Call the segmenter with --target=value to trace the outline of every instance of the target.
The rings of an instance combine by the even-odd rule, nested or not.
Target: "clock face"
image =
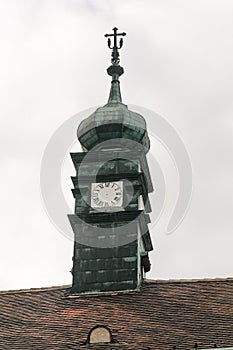
[[[93,183],[92,182],[91,189],[91,207],[94,208],[117,208],[122,207],[123,203],[123,184],[122,180],[117,182]]]

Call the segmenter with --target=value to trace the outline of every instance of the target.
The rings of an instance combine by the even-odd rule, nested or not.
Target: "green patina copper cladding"
[[[120,85],[119,76],[121,76],[124,72],[123,68],[120,65],[114,64],[107,69],[108,74],[112,76],[112,79],[110,92],[108,101],[108,105],[111,104],[118,103],[122,103],[121,93],[120,89]]]
[[[134,231],[135,238],[133,241],[123,246],[117,246],[110,248],[100,248],[92,245],[92,237],[95,244],[97,240],[113,240],[117,241],[119,238],[113,227],[108,227],[108,231],[107,234],[103,232],[99,235],[83,223],[73,227],[75,234],[76,240],[74,248],[74,257],[73,278],[72,293],[90,293],[129,290],[137,290],[140,286],[140,280],[138,276],[138,245],[137,236],[135,228],[132,228],[131,235]],[[89,236],[89,246],[80,244],[79,242],[83,235]],[[105,221],[105,227],[109,226]]]
[[[132,152],[123,150],[121,152],[117,150],[118,151],[92,152],[88,159],[88,163],[82,162],[85,157],[88,153],[72,153],[71,156],[77,172],[78,176],[72,177],[74,188],[72,191],[75,198],[76,198],[75,207],[76,212],[88,212],[90,209],[90,203],[88,205],[88,199],[90,202],[91,191],[91,182],[108,182],[110,177],[112,181],[119,181],[123,179],[127,179],[133,187],[134,193],[126,208],[128,210],[137,210],[139,196],[142,195],[145,207],[145,212],[149,213],[151,210],[150,202],[148,196],[148,192],[152,192],[153,190],[152,184],[145,154]],[[126,184],[124,185],[125,191],[125,197],[127,202],[127,196],[130,196],[131,187]],[[105,162],[104,159],[108,159],[111,156],[113,160]],[[138,171],[138,166],[142,170]]]
[[[147,254],[143,254],[142,258],[138,255],[139,245],[139,241],[137,235],[137,227],[139,224],[143,230],[147,226],[146,218],[137,216],[138,212],[131,213],[123,212],[109,214],[105,213],[92,215],[84,214],[81,215],[82,222],[77,220],[77,216],[73,215],[69,217],[75,234],[76,242],[75,240],[73,263],[73,281],[71,294],[88,293],[100,293],[112,291],[139,290],[142,281],[141,272],[141,267],[144,263],[143,257]],[[130,223],[129,227],[124,231],[120,233],[127,241],[127,236],[130,237],[130,242],[120,246],[117,244],[120,238],[116,228],[125,223]],[[148,232],[143,235],[142,239],[146,242],[144,244],[149,250],[153,249]],[[110,243],[114,243],[114,247],[106,248],[96,247],[96,242],[99,240],[100,246],[103,240]],[[95,231],[89,225],[90,223],[107,228],[109,229],[100,233]],[[85,235],[85,243],[88,239],[88,246],[80,243]],[[136,219],[132,222],[132,215]]]
[[[117,80],[113,81],[112,80],[110,94],[108,102],[108,104],[113,103],[121,103],[121,97],[120,86],[120,82]]]
[[[153,248],[148,227],[150,220],[147,212],[151,211],[148,195],[153,189],[145,153],[141,148],[141,153],[123,149],[93,152],[70,153],[76,170],[76,176],[72,177],[74,187],[72,191],[75,199],[75,215],[68,215],[75,235],[75,243],[73,263],[73,281],[71,294],[88,293],[102,293],[112,291],[130,291],[139,290],[142,280],[142,269],[149,271],[148,252],[154,249]],[[90,204],[91,194],[91,183],[98,182],[118,181],[123,180],[124,191],[123,204],[126,200],[125,210],[117,212],[95,212]],[[141,194],[145,205],[145,210],[140,211],[138,207],[138,201]],[[97,242],[101,245],[103,240],[110,248],[103,248],[96,246]],[[133,187],[133,195],[127,204],[127,199],[132,189],[127,187]],[[96,233],[95,227],[107,229],[100,233]],[[123,241],[124,245],[118,245],[119,241]],[[131,243],[126,243],[129,236]],[[111,156],[112,160],[106,161]],[[143,235],[138,236],[139,231]]]
[[[77,240],[80,244],[93,246],[94,243],[101,248],[101,241],[105,240],[106,245],[112,245],[113,242],[117,247],[119,242],[127,244],[129,241],[127,237],[136,236],[137,226],[139,226],[142,233],[141,237],[144,247],[143,254],[153,250],[153,246],[151,240],[148,225],[150,221],[149,215],[135,209],[134,211],[126,211],[111,213],[95,213],[90,215],[88,212],[78,213],[75,215],[69,215],[69,219]],[[102,227],[110,230],[101,230],[96,233],[89,224],[96,227],[100,228]],[[97,237],[100,241],[96,243],[96,239]]]
[[[79,127],[77,132],[78,138],[83,147],[84,150],[88,151],[102,142],[119,138],[131,140],[137,142],[145,148],[145,152],[149,152],[150,144],[147,132],[145,119],[138,113],[128,110],[127,106],[121,103],[113,103],[111,102],[106,105],[97,109],[93,114],[82,122]]]
[[[149,193],[153,191],[153,187],[148,165],[146,156],[144,152],[137,152],[137,150],[117,149],[116,150],[106,151],[103,152],[99,151],[88,153],[82,152],[70,154],[75,168],[77,176],[82,176],[84,177],[94,175],[97,173],[100,175],[118,175],[123,177],[121,178],[126,178],[133,174],[143,173],[146,180],[147,186],[147,190]],[[88,155],[88,165],[85,161],[87,153]],[[110,156],[112,159],[111,161],[105,162]],[[140,172],[137,168],[136,165],[140,167]]]
[[[75,242],[74,253],[75,260],[74,261],[74,268],[73,272],[74,278],[74,282],[72,288],[72,293],[94,293],[129,290],[135,290],[139,288],[137,277],[137,244],[134,242],[126,246],[117,248],[107,249],[96,248],[83,246]]]
[[[104,106],[99,108],[90,116],[81,122],[78,128],[77,135],[80,142],[84,150],[88,151],[99,144],[101,142],[120,138],[134,141],[143,146],[146,152],[148,152],[150,147],[150,143],[146,127],[146,122],[142,115],[135,112],[128,110],[128,107],[122,103],[120,88],[119,76],[124,72],[123,68],[116,63],[113,63],[107,70],[108,74],[112,76],[111,88],[108,103]]]
[[[125,33],[117,33],[117,28],[113,28],[113,34],[107,34],[109,47],[112,51],[112,65],[107,69],[107,73],[112,77],[111,88],[107,104],[99,108],[87,118],[80,123],[77,131],[77,135],[84,152],[80,153],[70,153],[76,170],[76,175],[71,178],[74,186],[72,190],[75,201],[75,215],[68,215],[75,237],[72,274],[73,280],[70,295],[127,291],[139,291],[143,278],[143,273],[150,270],[150,264],[148,253],[153,249],[148,226],[150,222],[149,214],[151,210],[148,194],[153,191],[152,183],[146,157],[150,147],[150,143],[146,127],[146,120],[139,114],[130,110],[122,102],[119,77],[125,72],[119,64],[119,50],[123,43],[122,37],[117,43],[119,37],[125,36]],[[92,184],[114,182],[121,181],[123,195],[119,209],[106,207],[96,209],[91,203]],[[110,38],[114,39],[113,46]]]

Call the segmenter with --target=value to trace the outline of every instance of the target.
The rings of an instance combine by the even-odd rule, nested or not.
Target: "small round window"
[[[89,344],[106,343],[110,343],[112,340],[112,336],[110,331],[107,327],[103,326],[95,326],[89,333],[88,338],[88,342]]]

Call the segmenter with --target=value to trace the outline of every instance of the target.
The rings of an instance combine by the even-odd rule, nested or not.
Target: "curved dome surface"
[[[145,152],[149,152],[150,144],[146,126],[146,121],[141,115],[135,112],[128,110],[128,107],[122,103],[120,88],[119,76],[124,73],[124,69],[117,63],[113,63],[107,70],[108,74],[112,77],[111,87],[108,102],[105,106],[98,108],[94,113],[84,120],[81,123],[78,128],[77,133],[78,138],[84,150],[87,151],[98,145],[101,147],[101,144],[105,141],[117,139],[133,140],[145,148]],[[102,147],[107,148],[106,143]]]
[[[77,133],[78,138],[84,150],[88,151],[105,141],[120,138],[132,140],[137,142],[145,147],[145,152],[149,152],[150,144],[146,128],[146,121],[141,115],[135,112],[128,110],[127,106],[120,102],[114,103],[110,102],[104,106],[99,108],[92,114],[89,117],[82,121],[78,128]]]

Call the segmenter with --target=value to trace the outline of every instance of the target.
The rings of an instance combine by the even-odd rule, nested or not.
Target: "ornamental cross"
[[[119,54],[118,50],[122,48],[123,44],[123,38],[120,38],[119,43],[119,48],[117,45],[117,36],[125,36],[126,34],[125,32],[119,33],[117,33],[118,29],[119,28],[114,27],[113,30],[113,34],[105,34],[105,37],[112,37],[113,35],[114,39],[113,45],[111,48],[111,40],[112,39],[108,38],[108,46],[111,50],[112,48],[112,61],[111,59],[112,64],[118,64],[120,60],[119,59]]]

